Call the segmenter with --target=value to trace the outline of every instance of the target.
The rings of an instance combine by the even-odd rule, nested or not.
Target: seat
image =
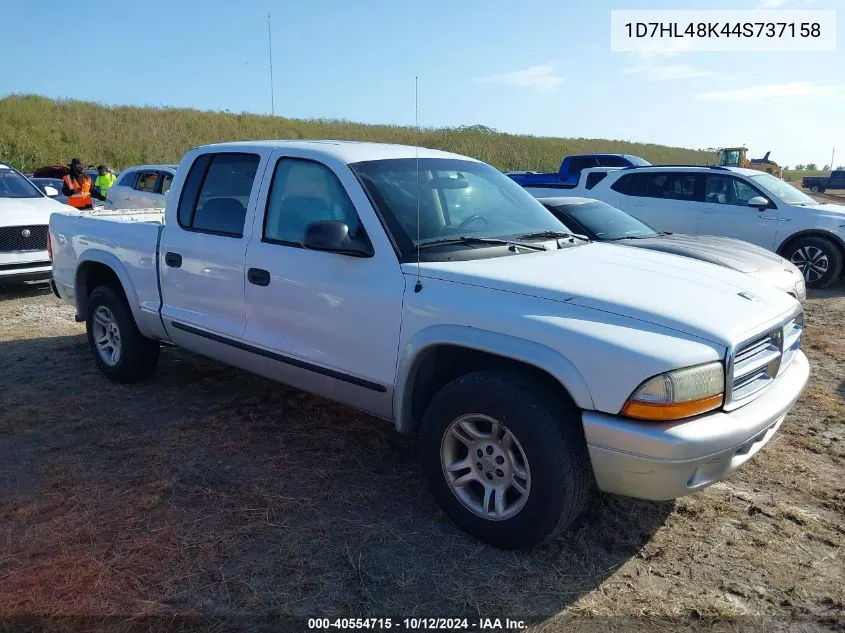
[[[197,229],[224,233],[238,235],[242,235],[245,220],[246,210],[243,204],[235,198],[224,197],[209,199],[200,207],[196,210],[192,226]]]

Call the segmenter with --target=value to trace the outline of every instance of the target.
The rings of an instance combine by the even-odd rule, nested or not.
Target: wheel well
[[[788,248],[798,240],[803,238],[814,237],[825,239],[834,243],[843,258],[845,258],[845,244],[839,237],[834,234],[823,231],[813,230],[807,230],[791,236],[785,240],[777,250],[777,253],[784,257]]]
[[[551,392],[566,398],[570,403],[574,402],[565,387],[552,375],[533,365],[517,360],[486,352],[454,345],[439,345],[425,351],[410,379],[413,385],[411,404],[412,432],[418,429],[428,403],[441,388],[461,376],[482,369],[497,369],[517,371],[532,378],[535,383],[543,386]]]
[[[88,298],[93,290],[99,286],[111,283],[116,283],[120,287],[122,293],[122,286],[118,277],[112,268],[105,264],[97,262],[84,262],[78,269],[76,277],[76,292],[77,310],[79,318],[84,316]]]

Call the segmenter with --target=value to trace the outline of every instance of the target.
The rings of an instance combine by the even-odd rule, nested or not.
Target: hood
[[[650,238],[621,240],[615,243],[627,246],[642,248],[689,257],[727,267],[745,273],[753,273],[775,269],[792,268],[792,264],[778,255],[768,250],[741,240],[726,237],[705,235],[701,236],[675,234]]]
[[[689,334],[724,346],[742,339],[769,322],[797,308],[799,303],[787,294],[757,279],[730,269],[689,258],[642,249],[620,248],[614,244],[592,243],[558,250],[467,261],[420,263],[420,276],[552,300],[617,314]],[[416,275],[416,263],[402,264],[405,274]]]
[[[47,225],[51,214],[55,212],[61,212],[73,209],[46,196],[38,198],[0,198],[0,227],[7,226],[35,225],[40,224]]]
[[[836,204],[828,203],[824,203],[815,206],[805,207],[808,209],[834,214],[838,216],[845,216],[845,205]]]

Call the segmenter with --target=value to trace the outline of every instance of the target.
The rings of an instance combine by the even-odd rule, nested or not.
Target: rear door
[[[698,200],[700,196],[701,180],[697,172],[665,171],[639,172],[637,178],[628,194],[624,210],[659,231],[688,234],[695,234],[697,229]]]
[[[699,211],[697,233],[703,235],[717,235],[736,238],[753,243],[768,249],[774,249],[778,225],[778,209],[773,202],[769,208],[760,209],[748,206],[748,201],[759,196],[769,199],[771,198],[745,180],[723,173],[715,173],[703,175],[703,200],[699,204]]]
[[[244,262],[246,247],[252,232],[252,223],[245,220],[252,215],[263,169],[270,151],[265,149],[265,156],[258,152],[217,152],[199,154],[192,164],[181,188],[175,224],[167,224],[163,232],[159,252],[163,320],[169,336],[177,344],[210,356],[219,357],[219,339],[240,341],[245,327],[244,287],[245,283]]]

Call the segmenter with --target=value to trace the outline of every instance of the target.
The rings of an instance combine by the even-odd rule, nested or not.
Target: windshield
[[[515,238],[522,235],[547,231],[566,232],[567,228],[527,191],[499,171],[486,164],[469,160],[429,158],[416,160],[412,158],[369,161],[350,165],[375,203],[403,255],[407,257],[413,253],[417,245],[453,237],[494,238]],[[465,243],[443,244],[445,250],[479,248]]]
[[[567,215],[587,230],[597,240],[615,240],[633,237],[654,237],[658,233],[644,223],[628,214],[608,204],[598,201],[593,202],[569,203],[554,206]]]
[[[787,204],[794,205],[817,205],[819,203],[809,196],[794,187],[772,175],[766,173],[762,173],[758,175],[750,176],[751,181],[752,180]]]
[[[624,155],[633,165],[640,166],[651,166],[651,163],[639,157],[631,155]]]
[[[38,198],[43,197],[43,193],[21,174],[4,164],[0,163],[0,198]]]

